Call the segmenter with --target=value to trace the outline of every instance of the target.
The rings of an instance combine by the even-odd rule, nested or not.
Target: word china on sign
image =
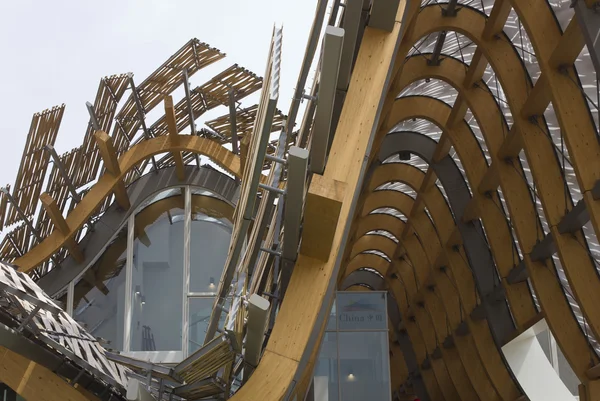
[[[380,293],[338,292],[337,299],[337,310],[338,330],[387,330],[386,302],[385,294]]]
[[[92,373],[116,388],[124,389],[128,381],[127,377],[128,369],[109,360],[105,355],[105,350],[92,335],[83,328],[51,299],[28,275],[18,272],[10,265],[0,262],[0,300],[9,306],[2,308],[13,316],[21,325],[26,327],[35,337],[60,352],[73,362]]]

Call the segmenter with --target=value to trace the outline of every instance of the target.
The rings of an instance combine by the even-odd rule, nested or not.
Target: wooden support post
[[[318,216],[318,218],[307,219],[304,224],[301,249],[301,253],[307,256],[323,261],[327,261],[329,257],[335,233],[336,223],[340,214],[342,202],[344,198],[346,187],[345,183],[314,174],[306,199],[305,215]]]
[[[40,196],[40,200],[43,206],[55,227],[64,236],[68,236],[71,232],[71,231],[62,214],[56,202],[49,194],[44,192]],[[74,238],[70,238],[65,242],[65,246],[73,258],[78,263],[82,263],[84,258],[82,253],[77,244]]]
[[[177,126],[175,113],[172,96],[169,95],[164,97],[165,117],[167,122],[168,128],[168,135],[172,145],[176,146],[179,141],[179,136]],[[181,152],[177,150],[173,150],[172,153],[175,164],[177,177],[182,182],[185,178],[185,174],[184,163],[182,157]]]
[[[96,131],[95,137],[99,152],[104,162],[104,165],[108,173],[117,178],[121,173],[116,153],[110,136],[105,131]],[[124,182],[121,178],[113,188],[117,203],[124,209],[129,209],[130,205]]]
[[[497,190],[499,186],[499,179],[498,170],[493,162],[486,171],[479,184],[477,189],[480,194],[485,194],[489,192],[492,192]]]
[[[31,361],[24,357],[4,347],[0,347],[0,380],[7,385],[22,397],[28,400],[45,401],[89,401],[90,399],[85,396],[79,391],[68,384],[68,383],[48,369]]]
[[[503,160],[517,157],[523,148],[523,142],[521,134],[518,129],[516,124],[513,124],[508,134],[505,138],[497,154],[498,158]]]

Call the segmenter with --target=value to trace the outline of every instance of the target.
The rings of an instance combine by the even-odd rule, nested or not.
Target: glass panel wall
[[[331,312],[315,369],[312,391],[314,401],[340,401],[391,400],[391,390],[389,364],[389,351],[387,323],[386,292],[338,292]]]
[[[216,292],[223,269],[224,262],[227,257],[231,235],[231,226],[224,224],[220,219],[216,219],[204,213],[194,212],[194,204],[196,199],[193,199],[193,207],[191,228],[190,267],[190,292],[195,293],[208,293],[213,294]]]
[[[131,323],[130,334],[131,338],[130,351],[178,351],[182,349],[182,340],[183,300],[182,295],[184,247],[184,219],[183,196],[180,192],[171,197],[152,204],[135,216],[135,233],[137,234],[133,245]]]
[[[77,279],[74,287],[73,304],[73,318],[84,325],[89,333],[108,342],[107,349],[123,350],[123,335],[125,303],[127,234],[127,225],[120,231],[104,252],[91,268],[87,270],[81,278]]]
[[[157,362],[175,363],[198,349],[203,344],[217,289],[223,270],[231,238],[233,206],[209,191],[186,188],[172,188],[152,195],[135,211],[91,268],[77,278],[73,291],[73,314],[76,320],[84,324],[92,334],[109,342],[107,348],[123,352],[127,355]],[[219,328],[223,329],[226,315],[222,314]],[[67,294],[61,300],[66,304]]]

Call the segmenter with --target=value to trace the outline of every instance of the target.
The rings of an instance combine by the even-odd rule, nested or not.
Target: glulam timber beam
[[[114,146],[110,137],[105,131],[97,131],[95,134],[96,143],[98,147],[100,155],[103,159],[105,168],[108,174],[112,175],[113,177],[117,177],[121,175],[121,171]],[[120,207],[126,210],[130,208],[130,204],[125,185],[122,179],[117,181],[113,188],[116,201]]]
[[[484,28],[483,37],[489,39],[501,32],[511,10],[511,6],[507,0],[501,0],[494,3],[494,6]],[[463,86],[468,87],[481,80],[488,63],[481,51],[478,47],[464,79]],[[464,97],[459,94],[455,101],[454,105],[446,122],[446,126],[450,128],[463,121],[468,109],[468,105]],[[435,163],[447,156],[453,144],[449,139],[445,129],[443,131],[433,157]],[[434,174],[430,173],[432,167],[428,165],[426,180],[421,188],[417,191],[417,201],[414,207],[420,207],[422,197],[421,193],[434,183],[437,178]],[[445,31],[441,31],[436,46],[441,42],[442,46],[445,38]],[[450,2],[448,6],[453,12],[449,15],[455,16],[456,14],[454,2]],[[410,218],[402,236],[407,235],[410,231]],[[498,187],[498,184],[494,187],[492,183],[497,182],[497,179],[489,185],[494,189]],[[433,63],[429,62],[428,65],[439,66],[439,63]],[[490,180],[498,177],[490,176]],[[471,214],[474,210],[468,209]],[[436,58],[434,51],[434,58]]]
[[[23,398],[28,400],[45,401],[87,401],[94,400],[94,398],[89,398],[50,370],[4,347],[0,347],[0,380],[7,385]]]
[[[369,184],[369,188],[375,188],[383,181],[390,178],[395,178],[413,187],[417,187],[423,182],[416,177],[424,174],[414,167],[402,163],[397,165],[382,165],[376,170],[372,176],[373,181]],[[431,192],[425,199],[425,201],[432,212],[432,216],[436,224],[440,224],[437,229],[438,233],[448,239],[448,243],[447,248],[452,248],[457,241],[454,237],[455,233],[454,224],[450,215],[450,211],[448,210],[445,218],[440,216],[440,206],[445,205],[445,202],[439,190],[432,188],[437,195],[435,196],[438,207],[433,205]],[[432,241],[433,237],[437,237],[436,231],[431,225],[430,232],[423,232],[418,227],[423,225],[429,218],[425,216],[425,211],[421,209],[418,216],[415,215],[410,218],[416,218],[419,223],[417,229],[421,238],[428,238],[428,244]],[[382,259],[377,257],[367,259],[367,255],[357,255],[357,257],[362,257],[361,261],[355,263],[354,259],[350,262],[355,264],[355,266],[362,265],[371,267],[376,269],[385,276],[390,277],[389,271],[387,266],[378,266],[371,260]],[[410,203],[403,206],[396,203],[392,204],[383,201],[379,205],[371,202],[365,202],[365,206],[368,205],[368,208],[375,208],[386,205],[390,205],[400,209],[404,208],[406,214],[406,210],[411,208]],[[411,236],[410,243],[403,247],[410,250],[414,247],[420,247],[419,242],[414,240],[414,236]],[[478,337],[478,342],[482,348],[480,349],[483,353],[485,333],[477,332]],[[427,276],[422,276],[420,280],[420,286],[423,287],[431,279]],[[402,251],[400,248],[395,256],[394,254],[392,265],[396,265],[398,258]],[[455,322],[451,324],[458,330],[461,322],[457,317]],[[395,171],[395,175],[379,173],[384,170]],[[498,373],[495,369],[493,377],[497,379],[503,375]],[[374,229],[380,226],[381,222],[377,222],[369,228]],[[470,289],[464,290],[469,293],[473,294],[472,280]],[[507,388],[505,384],[498,384],[498,388]],[[368,214],[369,210],[363,209],[362,215]],[[469,271],[469,267],[465,265],[462,271]],[[460,258],[453,258],[458,259],[464,265],[464,257]],[[491,341],[491,336],[488,330],[487,338]],[[490,361],[486,360],[486,365],[490,368]],[[467,316],[470,311],[465,311],[463,316]],[[412,304],[418,301],[413,298]],[[389,219],[395,220],[395,218],[389,216]],[[413,174],[408,174],[409,171],[413,171]],[[404,103],[400,108],[404,108]],[[485,327],[488,323],[483,323]],[[508,378],[508,374],[503,376]],[[413,283],[416,280],[411,279]],[[430,255],[434,255],[433,251]],[[501,364],[494,366],[502,366]],[[471,373],[474,370],[470,369]],[[498,362],[499,358],[495,360]]]
[[[339,266],[338,257],[343,255],[348,227],[354,215],[355,193],[359,192],[370,142],[379,118],[380,107],[388,85],[389,71],[393,64],[399,38],[405,2],[401,0],[393,30],[389,33],[366,27],[354,67],[353,75],[343,107],[323,176],[325,182],[317,183],[314,175],[308,192],[316,195],[326,203],[339,204],[338,194],[315,189],[318,184],[345,186],[337,219],[325,218],[319,208],[310,208],[308,195],[304,216],[303,242],[284,298],[260,364],[247,382],[230,400],[266,401],[305,396],[293,390],[293,383],[302,383],[304,378],[312,373],[316,358],[309,356],[317,346],[318,336],[310,336],[316,330],[323,330],[337,278]],[[334,233],[333,240],[325,247],[330,249],[328,256],[318,252],[319,258],[307,256],[304,242],[308,237],[307,228],[318,237],[324,232]],[[363,107],[366,103],[375,107]]]
[[[61,233],[66,237],[65,246],[75,261],[79,263],[83,262],[83,255],[76,242],[73,237],[67,238],[72,232],[62,214],[56,202],[49,194],[44,192],[40,196],[40,200],[49,217],[54,225],[58,230]]]
[[[551,181],[540,178],[540,174],[561,176],[555,173],[558,169],[553,153],[552,145],[548,143],[547,134],[532,122],[521,116],[520,111],[527,96],[527,84],[518,76],[520,72],[510,79],[509,64],[520,65],[519,60],[515,63],[505,56],[510,52],[499,52],[503,41],[478,41],[502,83],[517,126],[520,130],[519,135],[522,141],[536,181],[540,185],[539,192],[544,194],[542,201],[545,210],[548,215],[551,226],[556,225],[560,216],[557,212],[565,207],[556,208],[558,201],[564,198],[562,194],[564,190],[560,181]],[[581,333],[577,333],[578,324],[574,321],[565,322],[564,316],[569,316],[567,303],[560,302],[562,291],[556,277],[546,268],[538,265],[542,262],[530,262],[526,257],[526,263],[537,275],[532,281],[540,300],[544,297],[547,308],[555,308],[547,317],[553,331],[563,350],[567,349],[566,355],[580,378],[587,368],[588,362],[586,356],[588,347],[583,340]],[[525,232],[529,233],[526,241],[520,241],[522,249],[527,253],[533,244],[528,247],[524,244],[531,244],[531,239],[536,240],[537,224],[528,224],[528,227],[523,226],[516,230],[518,237]],[[471,24],[460,24],[459,30],[476,39],[480,36],[472,34],[477,23],[475,18],[467,18],[464,8],[457,19],[452,19],[452,23],[461,20],[471,19]],[[419,16],[430,24],[434,21],[429,18],[432,12],[427,12],[426,7],[421,12]],[[514,165],[507,164],[502,169],[501,177],[506,178],[509,169],[514,169]],[[424,32],[415,26],[412,30],[420,33],[415,36],[422,37]],[[518,202],[508,206],[512,212]],[[511,191],[503,190],[505,197]],[[444,24],[443,29],[449,29],[448,24]],[[518,177],[522,182],[524,177]],[[519,67],[512,70],[519,71]],[[533,231],[533,236],[529,235]]]
[[[178,131],[174,105],[172,96],[164,96],[165,119],[168,127],[168,136],[171,142],[171,144],[174,148],[178,146],[179,142],[179,135]],[[180,150],[172,150],[172,154],[176,169],[176,173],[179,180],[182,181],[185,179],[185,171],[183,159]],[[195,124],[192,120],[190,124]]]

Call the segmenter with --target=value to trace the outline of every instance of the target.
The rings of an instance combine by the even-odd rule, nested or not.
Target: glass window
[[[312,389],[313,399],[321,401],[340,401],[391,400],[391,387],[389,371],[389,346],[388,341],[386,292],[352,292],[338,291],[328,318],[326,331],[323,337],[315,370]]]
[[[135,239],[133,253],[131,342],[130,351],[180,351],[182,347],[183,285],[184,231],[184,223],[183,196],[176,196],[154,203],[136,215]]]
[[[76,284],[74,288],[73,316],[75,320],[83,324],[92,335],[103,338],[109,342],[108,348],[123,351],[123,328],[124,324],[126,265],[127,233],[126,225],[117,235],[95,264],[85,272],[83,276]]]
[[[329,315],[326,328],[327,331],[334,331],[337,329],[336,326],[336,303],[335,298],[332,305],[332,308]]]
[[[190,245],[190,292],[197,293],[216,293],[228,253],[231,237],[231,227],[220,223],[202,213],[193,213],[192,216]]]
[[[389,399],[391,386],[389,377],[388,332],[338,332],[340,364],[340,379],[341,399],[345,401],[384,400]]]
[[[339,387],[338,378],[338,369],[337,336],[337,332],[325,332],[314,374],[314,400],[329,400],[331,401],[338,400]]]
[[[190,354],[201,348],[204,342],[205,336],[213,306],[214,301],[214,297],[208,298],[189,298],[189,331],[188,338],[189,342],[188,349],[189,354]]]

